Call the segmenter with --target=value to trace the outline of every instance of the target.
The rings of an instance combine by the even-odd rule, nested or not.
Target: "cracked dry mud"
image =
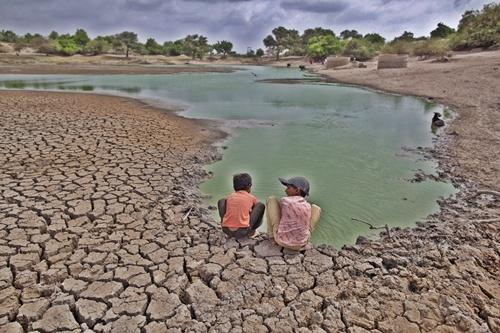
[[[196,186],[205,175],[201,165],[218,157],[210,143],[221,134],[201,128],[200,124],[146,107],[138,102],[121,98],[91,95],[29,92],[0,92],[0,332],[265,332],[500,332],[499,241],[498,223],[479,221],[494,217],[500,206],[499,199],[488,194],[474,196],[465,188],[456,199],[447,201],[441,213],[413,229],[393,230],[391,241],[385,235],[378,241],[363,240],[339,251],[324,245],[301,253],[286,252],[264,237],[256,240],[226,241],[200,197]],[[192,213],[183,222],[183,216],[192,207]]]

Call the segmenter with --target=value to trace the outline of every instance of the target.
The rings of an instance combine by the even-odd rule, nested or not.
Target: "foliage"
[[[65,37],[57,39],[56,48],[57,53],[64,55],[69,56],[76,54],[80,49],[76,43],[71,37],[66,37],[65,35]]]
[[[145,48],[148,54],[154,55],[158,55],[163,54],[164,51],[162,46],[156,42],[157,41],[153,38],[148,38],[145,44]]]
[[[280,26],[272,30],[273,35],[268,35],[263,41],[264,45],[273,52],[275,53],[277,62],[279,58],[282,51],[287,50],[289,54],[299,54],[304,51],[302,40],[297,30],[291,29],[287,29],[281,26]]]
[[[260,58],[261,57],[264,55],[264,50],[260,48],[259,47],[256,51],[255,55]]]
[[[432,38],[445,38],[450,35],[454,33],[455,31],[454,29],[440,22],[439,24],[438,22],[437,28],[430,32],[431,39]]]
[[[402,54],[410,54],[412,51],[412,46],[411,42],[405,41],[400,41],[402,40],[393,42],[386,44],[379,50],[383,53]]]
[[[189,35],[184,38],[183,45],[183,53],[189,56],[193,59],[197,58],[202,59],[205,54],[209,52],[210,48],[208,42],[207,37],[200,35],[194,34],[196,35]]]
[[[182,54],[183,48],[183,40],[178,40],[174,42],[168,41],[163,44],[163,46],[164,54],[170,56],[178,56]]]
[[[454,49],[468,49],[478,47],[488,48],[489,47],[500,47],[500,3],[492,3],[484,6],[481,11],[467,11],[463,14],[458,26],[458,30],[457,34],[453,35],[450,40],[451,47]]]
[[[316,60],[322,60],[331,55],[339,54],[341,52],[343,44],[342,41],[335,37],[330,35],[321,36],[312,37],[309,41],[307,48],[307,52],[310,57]]]
[[[391,43],[393,43],[401,41],[406,42],[410,42],[414,40],[414,33],[406,31],[404,31],[402,35],[395,38],[394,39]]]
[[[342,53],[345,56],[353,57],[360,61],[365,61],[370,59],[375,56],[376,50],[373,44],[363,39],[352,39],[347,42]]]
[[[55,31],[51,31],[51,32],[48,36],[48,38],[52,40],[57,40],[55,39],[59,38],[59,33],[58,33]]]
[[[111,49],[111,45],[106,39],[102,38],[97,38],[93,40],[92,40],[86,44],[86,45],[83,49],[83,53],[91,55],[98,55],[106,53],[110,51]]]
[[[369,33],[364,36],[363,39],[373,44],[378,44],[383,45],[385,42],[385,38],[380,35],[381,34],[375,33]]]
[[[230,42],[225,40],[221,41],[219,41],[213,45],[213,49],[219,54],[221,54],[224,59],[232,50],[233,46],[234,45]]]
[[[6,30],[2,30],[1,32],[0,30],[0,41],[9,43],[13,43],[17,41],[19,38],[13,31],[9,30],[5,31]]]
[[[77,45],[81,48],[85,46],[90,40],[85,30],[83,29],[77,29],[73,37],[73,39]]]
[[[43,43],[40,44],[37,48],[37,52],[47,54],[47,55],[52,54],[56,54],[57,52],[56,43],[57,45],[56,41],[52,40],[49,40],[45,39]]]
[[[313,29],[306,29],[303,34],[302,39],[305,46],[309,43],[310,38],[320,36],[326,36],[330,35],[331,36],[336,37],[334,32],[333,31],[329,29],[325,29],[320,27],[317,27]]]
[[[125,48],[126,56],[128,59],[130,48],[139,42],[138,41],[137,34],[133,32],[124,31],[114,36]]]
[[[364,37],[360,34],[359,34],[357,30],[345,30],[340,33],[340,37],[345,40],[346,39],[358,39]]]
[[[435,57],[442,58],[449,54],[450,49],[449,48],[447,39],[429,39],[431,40],[422,41],[414,47],[413,52],[414,55],[419,57],[426,58],[434,56]]]

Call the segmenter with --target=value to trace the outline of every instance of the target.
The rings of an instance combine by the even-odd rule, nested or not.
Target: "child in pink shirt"
[[[276,198],[270,197],[267,202],[268,213],[267,217],[268,227],[268,231],[279,245],[291,249],[300,250],[306,247],[309,243],[312,229],[319,219],[320,212],[320,208],[307,202],[305,198],[309,193],[309,182],[303,177],[294,177],[287,180],[280,178],[280,182],[286,186],[285,193],[288,195],[278,201]]]

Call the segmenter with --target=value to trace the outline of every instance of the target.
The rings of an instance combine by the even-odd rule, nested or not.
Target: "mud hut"
[[[408,55],[406,54],[381,54],[378,56],[378,60],[377,69],[394,68],[407,68],[408,59]]]
[[[350,58],[348,57],[328,57],[326,60],[326,68],[329,69],[344,66],[349,64],[350,62]]]

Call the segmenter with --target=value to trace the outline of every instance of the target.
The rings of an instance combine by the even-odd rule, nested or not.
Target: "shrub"
[[[68,56],[74,55],[75,54],[80,50],[76,43],[73,39],[69,38],[61,38],[63,39],[58,39],[56,43],[56,49],[57,53]]]
[[[109,52],[111,48],[111,46],[106,40],[102,39],[96,39],[87,43],[85,47],[83,48],[83,52],[84,54],[95,55],[103,54]]]
[[[451,41],[451,47],[456,50],[480,47],[486,48],[491,47],[500,47],[500,4],[490,3],[492,4],[485,5],[481,11],[468,11],[463,14],[460,22],[458,31],[456,35],[452,36]]]
[[[370,43],[366,41],[359,39],[351,39],[345,46],[342,54],[345,56],[355,57],[358,61],[365,61],[370,59],[374,57],[376,52],[375,47]]]
[[[413,50],[413,54],[422,58],[435,57],[442,58],[448,55],[450,50],[448,44],[448,40],[444,39],[432,39],[421,42],[417,43]]]
[[[383,53],[394,54],[410,54],[412,51],[413,47],[411,43],[412,42],[404,41],[395,41],[390,43],[383,46],[380,51]]]

